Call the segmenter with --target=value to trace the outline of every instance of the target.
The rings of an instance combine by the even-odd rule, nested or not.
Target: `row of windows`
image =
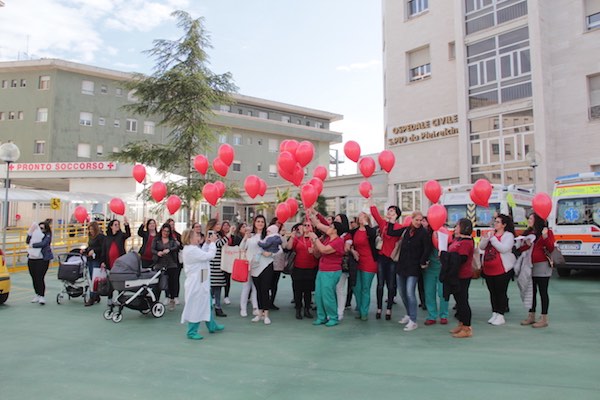
[[[228,105],[220,105],[218,110],[225,112],[236,112],[240,115],[244,115],[252,117],[257,117],[261,119],[270,119],[269,113],[265,111],[255,110],[250,110],[242,108],[232,107]],[[299,118],[284,115],[280,117],[281,122],[294,123],[299,125],[312,126],[322,129],[325,127],[323,122],[318,121],[314,121],[306,120],[303,124],[303,121]]]
[[[469,34],[498,25],[502,24],[520,17],[527,15],[528,12],[526,0],[465,0],[466,26],[466,33]]]
[[[80,112],[79,123],[82,126],[86,126],[90,127],[93,126],[93,113],[87,112]],[[138,120],[129,118],[125,122],[125,128],[126,132],[134,133],[138,132]],[[146,134],[153,135],[155,132],[155,123],[151,121],[143,121],[143,133]],[[106,117],[99,117],[97,122],[99,126],[106,126]],[[121,124],[121,119],[113,119],[113,128],[120,128]]]
[[[24,118],[24,112],[22,111],[11,111],[3,112],[5,111],[0,111],[0,121],[11,120],[23,120]]]
[[[77,157],[82,158],[91,158],[91,150],[92,148],[90,144],[83,143],[79,143],[77,147]],[[46,152],[46,140],[35,140],[34,143],[33,155],[44,155]],[[96,156],[104,156],[104,145],[96,145]],[[113,147],[111,152],[115,153],[119,152],[119,147]]]
[[[13,88],[19,88],[17,87],[26,88],[27,86],[27,80],[23,78],[22,79],[2,80],[0,86],[0,88],[4,89]],[[50,87],[50,76],[40,76],[38,80],[38,90],[48,90]]]
[[[81,89],[81,94],[91,95],[95,95],[96,86],[95,82],[90,80],[82,80]],[[106,84],[100,84],[99,89],[100,94],[109,94],[109,86]],[[137,97],[135,96],[135,92],[136,91],[132,90],[128,92],[127,97],[128,100],[133,102],[138,101]],[[123,97],[123,89],[120,87],[116,87],[114,90],[115,95],[119,97]]]

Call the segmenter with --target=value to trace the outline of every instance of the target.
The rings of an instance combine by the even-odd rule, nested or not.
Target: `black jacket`
[[[103,260],[103,248],[106,237],[104,234],[100,233],[93,238],[88,238],[88,247],[84,251],[85,256],[92,250],[94,251],[96,260]]]
[[[117,247],[119,251],[119,256],[126,254],[125,245],[125,241],[131,236],[131,232],[129,224],[124,224],[125,232],[124,234],[120,229],[114,236],[108,235],[104,241],[101,260],[105,264],[107,268],[112,267],[108,265],[108,257],[110,249],[113,243],[116,243]]]
[[[419,276],[421,272],[421,265],[425,265],[429,258],[432,248],[431,238],[425,228],[421,227],[415,230],[412,236],[410,232],[411,227],[405,227],[395,230],[393,224],[388,223],[388,236],[398,236],[402,237],[399,260],[396,269],[397,273],[403,276]]]
[[[148,246],[152,246],[151,237],[150,232],[144,229],[144,224],[143,224],[139,227],[137,235],[142,238],[143,242],[141,247],[139,251],[140,256],[143,256],[146,250],[147,245]],[[154,238],[158,236],[159,235],[158,231],[157,233],[154,237]]]

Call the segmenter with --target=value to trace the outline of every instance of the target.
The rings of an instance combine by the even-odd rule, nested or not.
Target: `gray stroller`
[[[122,320],[122,312],[123,308],[128,308],[139,311],[145,315],[151,313],[155,318],[159,318],[163,316],[165,312],[165,308],[163,304],[159,302],[157,296],[160,277],[164,270],[142,269],[141,262],[139,254],[135,252],[129,252],[117,259],[109,273],[108,278],[113,289],[119,291],[112,303],[103,315],[105,319],[118,323]]]

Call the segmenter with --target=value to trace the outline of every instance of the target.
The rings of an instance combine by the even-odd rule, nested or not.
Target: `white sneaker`
[[[487,322],[490,324],[494,323],[493,322],[499,314],[495,312],[494,311],[491,317]]]
[[[40,298],[39,294],[38,296],[37,294],[36,296],[32,298],[31,303],[38,303]]]
[[[46,302],[44,296],[39,296],[38,304],[39,303],[41,305],[45,305]]]
[[[261,320],[261,316],[259,315],[255,316],[254,318],[252,318],[251,322],[259,322]]]
[[[490,323],[495,326],[503,325],[505,324],[505,320],[504,315],[500,314],[497,314],[496,318]]]
[[[270,325],[271,323],[271,321],[269,317],[265,317],[264,320],[264,324],[266,325]]]
[[[399,321],[398,322],[398,323],[403,324],[408,324],[410,321],[410,317],[407,315],[406,315]]]
[[[260,315],[260,311],[257,309],[253,309],[253,314],[254,316],[258,316]]]
[[[418,328],[418,324],[417,323],[410,320],[409,321],[406,326],[405,326],[403,330],[406,331],[410,331],[414,330]]]
[[[224,300],[224,304],[229,305],[231,304],[231,302],[229,298],[230,297],[225,297]]]
[[[240,312],[240,316],[243,317],[247,317],[248,313],[247,315],[247,310],[243,309],[241,309]]]
[[[173,300],[175,300],[175,305],[180,305],[179,299],[177,297]]]
[[[338,315],[338,321],[342,321],[344,318],[344,316],[343,315],[339,316],[341,315]]]

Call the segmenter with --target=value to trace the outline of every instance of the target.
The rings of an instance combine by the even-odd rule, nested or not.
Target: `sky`
[[[204,17],[213,48],[208,51],[212,71],[218,73],[231,72],[241,94],[342,114],[343,121],[332,124],[331,129],[343,133],[344,141],[355,140],[361,145],[363,155],[383,150],[383,110],[381,0],[71,0],[5,0],[5,7],[0,8],[0,61],[10,61],[20,59],[57,58],[123,71],[151,73],[155,61],[142,52],[151,48],[154,39],[177,39],[182,35],[170,13],[175,10],[185,10],[195,18]]]

